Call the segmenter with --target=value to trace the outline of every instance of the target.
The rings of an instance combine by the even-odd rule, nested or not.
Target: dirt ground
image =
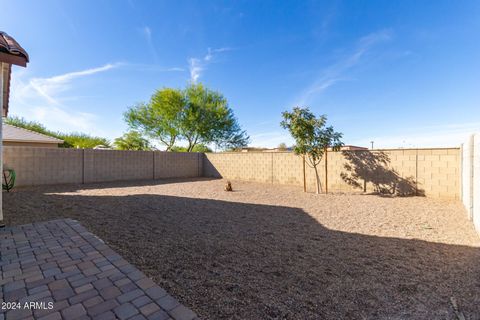
[[[151,182],[121,183],[25,188],[4,195],[4,216],[7,224],[21,224],[63,217],[75,218],[181,301],[205,319],[456,319],[450,298],[457,300],[461,312],[469,319],[477,319],[480,314],[480,241],[459,202],[416,197],[406,198],[387,198],[374,195],[306,194],[299,188],[233,181],[234,192],[223,192],[224,180],[171,180]]]

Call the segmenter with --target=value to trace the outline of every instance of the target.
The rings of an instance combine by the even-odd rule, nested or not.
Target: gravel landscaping
[[[182,303],[191,308],[204,319],[458,319],[452,304],[452,298],[468,320],[480,315],[480,241],[459,202],[416,197],[406,198],[391,198],[372,195],[351,195],[341,194],[319,195],[302,193],[301,188],[233,181],[234,192],[223,192],[224,180],[197,179],[193,180],[172,180],[129,183],[117,183],[19,188],[10,193],[3,193],[5,222],[16,225],[60,218],[73,218],[104,240],[123,257],[136,266]]]

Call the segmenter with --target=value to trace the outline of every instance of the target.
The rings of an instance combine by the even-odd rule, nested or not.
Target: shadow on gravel
[[[182,302],[193,309],[204,319],[455,319],[450,297],[457,299],[461,312],[471,319],[480,313],[480,255],[479,248],[349,233],[327,229],[300,209],[278,206],[261,205],[157,195],[111,196],[89,196],[36,193],[19,191],[4,195],[4,210],[7,224],[21,224],[66,217],[76,219],[143,271]]]

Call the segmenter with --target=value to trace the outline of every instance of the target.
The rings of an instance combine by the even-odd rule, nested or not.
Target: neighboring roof
[[[3,106],[2,115],[7,116],[8,112],[9,92],[10,88],[11,66],[12,64],[21,66],[26,67],[26,65],[29,61],[29,57],[26,51],[20,46],[16,40],[4,32],[0,31],[0,62],[4,63],[0,71],[0,75],[3,79],[3,88],[0,88],[3,92],[3,101],[0,101]]]
[[[341,150],[368,150],[368,148],[364,147],[357,146],[351,145],[345,145],[341,147]]]
[[[26,65],[29,61],[29,57],[26,51],[20,46],[16,40],[4,32],[0,30],[0,61],[21,66],[26,67]]]
[[[63,140],[59,139],[46,135],[22,128],[3,123],[3,141],[14,142],[18,142],[41,143],[46,143],[59,144],[63,143]]]

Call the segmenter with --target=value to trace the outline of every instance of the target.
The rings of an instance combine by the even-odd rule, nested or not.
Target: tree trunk
[[[327,195],[328,191],[328,151],[326,147],[325,150],[325,155],[324,153],[325,159],[325,192]]]
[[[193,148],[196,146],[198,138],[198,136],[195,136],[195,138],[192,137],[191,140],[189,137],[188,141],[188,145],[187,152],[192,152]]]
[[[170,143],[165,145],[167,146],[166,151],[170,151],[173,146],[175,145],[176,137],[177,136],[174,136],[170,138]]]
[[[305,160],[305,156],[302,156],[303,164],[303,182],[304,192],[308,191],[306,189],[306,173]]]
[[[316,178],[316,194],[320,194],[321,192],[321,185],[320,178],[318,172],[317,165],[312,166],[314,167],[315,174]]]
[[[192,146],[192,140],[189,138],[187,138],[188,144],[187,148],[187,152],[190,152],[193,147]]]

